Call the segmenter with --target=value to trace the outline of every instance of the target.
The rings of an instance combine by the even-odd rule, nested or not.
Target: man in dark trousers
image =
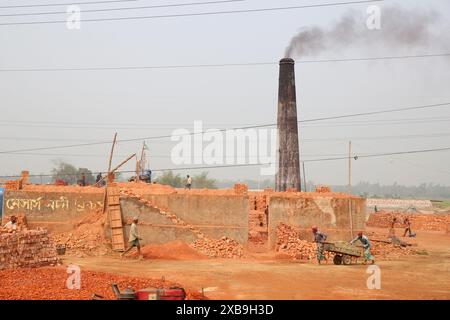
[[[317,259],[319,264],[321,264],[321,261],[325,259],[325,257],[323,253],[324,249],[323,251],[324,242],[326,241],[327,235],[324,233],[320,231],[319,231],[317,226],[313,226],[312,229],[313,234],[314,238],[314,242],[316,242],[317,246]]]

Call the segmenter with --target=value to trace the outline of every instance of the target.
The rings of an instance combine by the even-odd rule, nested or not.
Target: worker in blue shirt
[[[371,261],[373,265],[375,262],[374,258],[371,254],[370,250],[371,246],[370,242],[367,236],[363,235],[363,232],[359,231],[361,232],[358,232],[358,236],[350,242],[352,245],[357,241],[359,240],[362,244],[364,249],[364,257],[366,262],[369,261]]]

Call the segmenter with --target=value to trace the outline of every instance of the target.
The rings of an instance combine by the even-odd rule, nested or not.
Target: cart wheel
[[[351,256],[347,255],[343,255],[342,260],[343,264],[346,265],[350,265],[352,261]]]
[[[342,262],[342,256],[340,255],[335,255],[333,259],[333,263],[336,265],[340,265]]]

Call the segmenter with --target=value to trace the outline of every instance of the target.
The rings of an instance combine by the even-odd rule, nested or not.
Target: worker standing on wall
[[[190,191],[192,184],[192,177],[189,176],[191,175],[187,175],[186,186],[185,184],[185,189],[189,189]]]
[[[369,261],[371,261],[373,265],[375,262],[374,258],[371,254],[370,249],[371,248],[371,244],[367,236],[363,235],[363,232],[359,231],[361,232],[358,232],[358,236],[349,243],[353,245],[358,240],[363,244],[364,252],[364,257],[366,262]]]
[[[317,259],[319,264],[321,264],[321,261],[325,259],[323,245],[324,247],[324,242],[326,241],[327,235],[324,233],[319,231],[317,226],[313,226],[312,229],[313,234],[314,238],[314,242],[316,242],[317,246]]]
[[[122,257],[134,247],[136,247],[138,252],[138,259],[141,260],[142,258],[140,248],[140,244],[139,240],[142,240],[138,233],[137,227],[138,221],[138,217],[134,217],[130,229],[129,243],[129,247],[121,254],[121,258]]]

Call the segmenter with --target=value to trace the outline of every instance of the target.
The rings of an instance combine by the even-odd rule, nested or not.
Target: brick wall
[[[49,238],[46,230],[31,230],[13,233],[6,233],[0,234],[0,270],[4,269],[22,267],[35,267],[54,264],[57,262],[56,248]]]

